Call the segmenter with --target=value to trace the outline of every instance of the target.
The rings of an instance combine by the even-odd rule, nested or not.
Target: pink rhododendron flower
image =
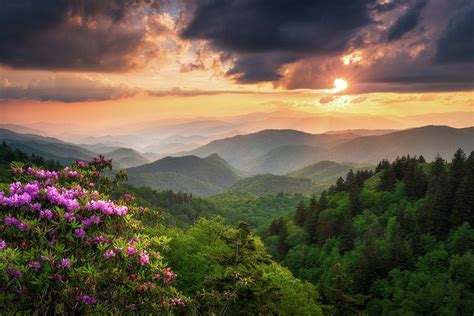
[[[129,255],[133,255],[137,253],[138,251],[136,248],[132,247],[128,247],[127,250],[127,254]]]
[[[84,238],[84,237],[86,234],[85,230],[81,228],[79,228],[74,230],[74,236],[77,238]]]
[[[6,241],[4,240],[0,240],[0,250],[6,249],[7,245]]]
[[[70,259],[68,258],[64,258],[58,263],[57,267],[60,269],[69,269],[71,264]]]
[[[53,216],[53,214],[51,210],[45,209],[47,210],[40,211],[40,215],[39,213],[40,218],[47,218],[45,219],[51,220]]]
[[[31,270],[38,271],[41,267],[41,266],[40,262],[36,261],[32,261],[28,264],[28,268],[33,269]]]
[[[146,252],[145,250],[144,252],[140,252],[139,256],[140,256],[139,262],[141,266],[149,264],[149,256]]]
[[[110,258],[115,256],[117,254],[112,250],[106,250],[105,255],[104,253],[104,257],[107,259],[111,259]]]
[[[92,296],[90,296],[86,294],[81,294],[77,296],[76,297],[76,301],[82,302],[83,304],[90,305],[96,304],[97,302],[96,298]]]

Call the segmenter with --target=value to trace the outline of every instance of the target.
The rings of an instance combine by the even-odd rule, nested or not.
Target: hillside
[[[114,169],[122,169],[139,166],[146,164],[151,162],[143,156],[138,152],[132,149],[128,148],[118,148],[104,155],[107,158],[112,158],[113,162]]]
[[[464,128],[454,128],[446,126],[425,126],[423,127],[410,129],[377,136],[372,136],[360,137],[343,143],[336,146],[330,151],[329,158],[338,161],[349,160],[353,162],[364,162],[375,163],[380,160],[385,159],[394,160],[397,156],[408,155],[422,155],[428,160],[434,160],[437,155],[448,157],[459,148],[463,148],[467,153],[474,149],[474,127]]]
[[[269,174],[263,174],[243,179],[239,181],[227,189],[226,192],[247,192],[252,193],[258,196],[271,195],[282,193],[287,194],[300,193],[304,193],[308,194],[313,192],[314,189],[311,180],[304,178],[298,178]]]
[[[176,192],[180,191],[205,196],[214,194],[230,186],[239,180],[240,176],[235,169],[231,167],[228,163],[216,154],[204,158],[200,158],[195,156],[171,157],[166,157],[157,161],[137,167],[126,169],[130,184],[145,185],[157,190],[172,190]]]
[[[365,169],[370,170],[374,168],[374,166],[367,164],[343,163],[339,163],[331,161],[322,161],[310,165],[301,169],[290,172],[286,175],[291,177],[308,178],[312,180],[318,187],[328,187],[336,182],[339,177],[344,177],[351,169],[355,171],[358,170]]]
[[[34,154],[39,155],[46,159],[56,160],[63,164],[69,164],[77,160],[88,160],[92,157],[97,156],[96,153],[73,144],[65,142],[55,138],[49,137],[45,137],[33,134],[22,134],[4,129],[0,129],[0,141],[4,141],[8,145],[13,148],[17,148],[29,154]]]
[[[432,314],[467,315],[474,311],[474,294],[469,290],[473,283],[472,273],[474,266],[474,194],[474,151],[468,153],[458,150],[448,162],[439,157],[427,164],[421,157],[402,157],[390,163],[386,160],[379,163],[374,172],[350,172],[327,191],[311,198],[310,202],[300,202],[291,215],[284,215],[259,230],[268,250],[276,260],[288,268],[299,278],[313,283],[319,290],[322,305],[336,306],[333,315],[421,315]],[[445,301],[445,297],[457,297],[450,302]]]

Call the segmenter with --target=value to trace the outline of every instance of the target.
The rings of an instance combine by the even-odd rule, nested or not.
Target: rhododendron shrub
[[[155,313],[168,311],[185,305],[185,300],[170,283],[176,276],[165,264],[159,250],[165,246],[165,239],[156,236],[134,235],[135,227],[141,224],[137,219],[149,210],[132,205],[133,197],[127,195],[117,200],[110,200],[107,193],[115,182],[100,175],[105,168],[111,169],[111,162],[100,157],[87,163],[79,162],[58,172],[25,167],[20,163],[12,164],[14,182],[0,189],[0,310],[11,312],[66,313],[73,311],[98,312],[122,312],[126,311]]]

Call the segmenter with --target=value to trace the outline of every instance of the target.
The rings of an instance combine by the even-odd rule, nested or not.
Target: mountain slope
[[[203,157],[213,153],[217,153],[227,161],[237,168],[249,171],[252,169],[251,165],[254,160],[266,154],[271,150],[281,146],[294,145],[323,146],[332,146],[357,136],[350,133],[346,134],[331,135],[319,134],[311,134],[294,130],[265,130],[258,132],[245,135],[241,135],[214,141],[208,144],[186,153]]]
[[[121,169],[139,166],[146,164],[151,162],[149,160],[136,151],[132,149],[128,148],[119,148],[105,154],[106,158],[111,158],[113,161],[113,165],[114,169]]]
[[[392,160],[398,156],[407,155],[423,155],[428,160],[433,160],[437,155],[448,156],[458,148],[462,148],[466,151],[474,150],[474,127],[457,129],[445,126],[426,126],[381,135],[363,136],[356,136],[352,134],[324,135],[316,135],[292,131],[264,131],[257,133],[230,138],[211,143],[195,150],[199,153],[215,150],[230,157],[228,161],[251,174],[271,173],[282,175],[294,170],[299,169],[319,161],[328,160],[338,162],[373,163],[386,158]]]
[[[205,158],[201,158],[194,156],[172,157],[166,157],[155,162],[137,167],[126,169],[128,175],[129,183],[137,185],[146,185],[158,190],[171,190],[191,193],[205,196],[214,194],[232,185],[240,179],[239,174],[224,160],[215,153]]]
[[[47,159],[59,160],[63,164],[69,164],[77,160],[88,160],[97,155],[96,153],[73,144],[64,142],[58,139],[50,137],[45,137],[33,134],[22,134],[4,129],[0,129],[0,141],[3,141],[13,148],[17,148],[29,154],[33,153],[41,156]]]
[[[280,193],[286,193],[290,194],[297,193],[304,193],[308,194],[313,192],[314,186],[310,179],[303,178],[299,178],[275,175],[271,174],[263,174],[243,179],[239,181],[227,189],[226,192],[230,192],[232,193],[237,192],[241,193],[245,192],[252,193],[258,196],[273,195]]]
[[[331,161],[321,161],[298,170],[293,171],[288,173],[287,176],[294,177],[302,177],[311,179],[316,185],[321,186],[329,186],[335,183],[339,177],[344,177],[351,169],[355,171],[361,169],[373,169],[374,166],[367,164],[343,163],[339,163]]]
[[[377,136],[369,136],[356,138],[338,145],[331,149],[329,153],[329,159],[339,161],[365,162],[374,163],[382,159],[387,159],[392,160],[399,156],[410,154],[411,155],[422,155],[428,160],[433,160],[438,154],[443,157],[448,157],[459,148],[463,148],[467,153],[474,149],[474,127],[464,128],[459,129],[446,126],[425,126],[423,127],[410,129]]]

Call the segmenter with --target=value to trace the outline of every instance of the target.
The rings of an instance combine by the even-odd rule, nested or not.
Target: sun
[[[344,79],[338,78],[334,80],[334,88],[332,89],[333,93],[335,93],[340,92],[344,90],[348,87],[348,83]]]

